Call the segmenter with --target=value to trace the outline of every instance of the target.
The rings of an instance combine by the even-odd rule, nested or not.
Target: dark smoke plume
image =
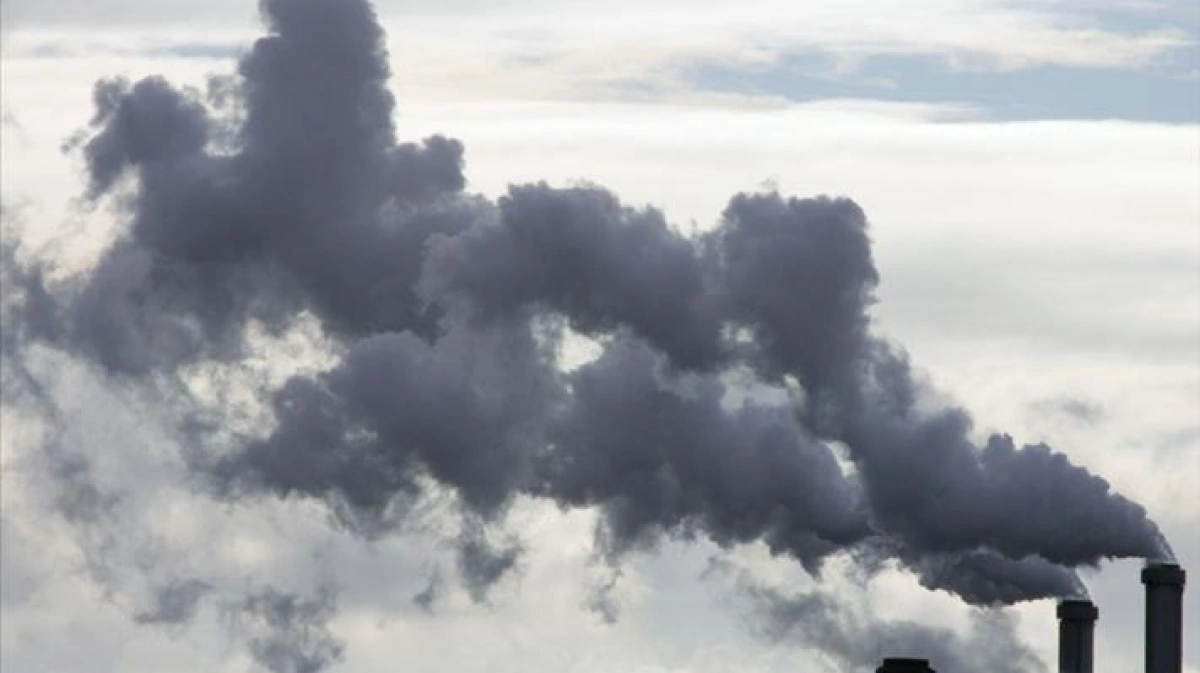
[[[815,570],[823,556],[867,538],[872,532],[854,484],[843,475],[832,452],[799,428],[790,407],[747,402],[732,408],[722,403],[727,389],[713,376],[699,376],[677,382],[674,390],[663,384],[661,356],[642,344],[617,340],[597,359],[566,377],[572,392],[569,409],[558,417],[549,431],[550,448],[542,460],[541,483],[559,501],[577,505],[599,504],[604,510],[608,536],[618,546],[656,532],[694,530],[724,545],[763,539],[775,553],[788,553]]]
[[[20,327],[4,331],[4,357],[17,360],[29,339],[48,343],[98,363],[114,378],[169,381],[195,364],[236,363],[247,355],[255,330],[276,336],[314,318],[338,365],[263,392],[276,421],[269,433],[246,440],[236,451],[193,461],[223,497],[262,493],[322,499],[361,522],[381,522],[397,499],[419,492],[430,479],[456,492],[467,516],[491,522],[519,493],[602,510],[604,551],[613,555],[661,535],[705,536],[724,546],[760,540],[816,573],[831,553],[882,554],[912,568],[924,584],[984,605],[1076,593],[1075,567],[1109,558],[1160,555],[1159,532],[1141,507],[1112,492],[1108,484],[1045,445],[1020,446],[1001,434],[976,444],[966,410],[934,406],[903,351],[872,331],[870,310],[878,281],[864,211],[847,198],[787,198],[776,193],[734,195],[716,227],[697,237],[682,236],[657,209],[628,207],[603,187],[514,186],[495,203],[465,192],[462,143],[437,135],[414,144],[397,142],[383,33],[367,0],[266,0],[260,5],[269,31],[243,56],[235,78],[214,79],[207,92],[178,88],[161,78],[98,83],[92,125],[76,142],[89,170],[88,198],[117,204],[125,226],[92,268],[49,283],[47,262],[6,259],[7,276],[23,293],[13,309]],[[516,559],[468,541],[459,567],[479,597]],[[244,607],[281,633],[326,614],[270,594]],[[316,633],[313,654],[294,655],[267,635],[259,648],[273,670],[306,670],[340,651]],[[602,356],[567,373],[558,354],[570,330],[602,344]],[[748,371],[761,389],[786,390],[790,399],[747,394],[731,377]],[[842,466],[833,446],[844,447],[851,469]]]

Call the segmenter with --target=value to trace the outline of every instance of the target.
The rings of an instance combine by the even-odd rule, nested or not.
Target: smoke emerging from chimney
[[[723,545],[759,541],[817,573],[827,556],[848,551],[871,561],[894,559],[916,573],[924,584],[984,605],[1082,593],[1073,568],[1116,557],[1170,557],[1144,509],[1046,445],[1020,446],[1003,434],[975,444],[970,414],[958,407],[932,408],[904,350],[871,329],[877,281],[865,213],[847,198],[789,198],[776,193],[735,194],[714,229],[693,237],[681,235],[658,210],[628,206],[600,186],[516,185],[495,202],[465,192],[463,144],[442,136],[398,143],[383,33],[367,0],[263,0],[267,32],[242,58],[235,76],[213,78],[206,92],[176,87],[161,78],[102,81],[95,88],[95,117],[75,145],[87,163],[91,200],[120,197],[126,226],[93,267],[51,287],[37,265],[6,265],[8,280],[24,291],[17,328],[5,328],[5,357],[18,357],[23,343],[46,342],[98,363],[113,377],[170,378],[198,364],[236,362],[247,355],[251,330],[281,335],[302,319],[315,318],[341,360],[325,373],[294,378],[267,394],[277,423],[269,435],[195,464],[223,496],[268,493],[324,499],[362,522],[382,521],[396,498],[419,491],[429,478],[455,491],[471,517],[494,518],[519,494],[602,511],[604,551],[614,556],[656,534],[700,533]],[[598,340],[601,356],[569,372],[558,361],[564,336],[572,331]],[[789,404],[738,395],[727,374],[737,371],[794,392]],[[495,563],[463,563],[481,569],[479,592],[501,568]],[[831,446],[846,446],[854,472],[844,473]]]

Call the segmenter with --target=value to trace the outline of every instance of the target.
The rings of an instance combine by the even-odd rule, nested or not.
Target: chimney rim
[[[1057,616],[1060,621],[1076,621],[1093,622],[1098,619],[1099,611],[1097,606],[1091,600],[1078,599],[1062,600],[1057,607]]]
[[[1186,573],[1180,565],[1173,563],[1152,563],[1143,568],[1141,575],[1142,583],[1148,585],[1169,585],[1184,586],[1186,579]]]
[[[929,660],[921,658],[900,658],[890,657],[884,659],[881,667],[877,669],[877,673],[933,673]]]

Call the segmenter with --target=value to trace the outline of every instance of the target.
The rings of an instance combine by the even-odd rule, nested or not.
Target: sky
[[[1077,518],[1037,484],[1097,486],[1036,457],[1042,442],[1146,510],[1186,568],[1200,565],[1200,8],[1172,0],[907,0],[903,3],[809,2],[443,2],[376,0],[386,55],[366,49],[372,22],[352,11],[313,34],[279,21],[298,51],[275,64],[253,46],[265,29],[253,2],[6,0],[2,12],[0,188],[4,209],[4,392],[0,442],[0,669],[42,671],[568,671],[572,672],[869,671],[885,655],[931,657],[940,673],[961,671],[966,657],[1049,671],[1055,660],[1054,594],[987,608],[928,572],[976,547],[1074,566],[1098,608],[1097,673],[1139,670],[1142,655],[1140,561],[1122,537],[1139,517]],[[955,454],[921,452],[885,465],[903,498],[886,505],[877,470],[906,424],[839,397],[840,357],[897,365],[870,346],[903,348],[922,420],[961,407],[973,420],[950,445],[1012,458],[1012,470],[980,482],[999,504],[950,488],[966,511],[908,509]],[[795,217],[851,233],[779,250],[739,247],[747,233]],[[195,121],[211,75],[234,75],[241,60],[263,64],[243,90],[233,78],[226,126]],[[194,172],[242,186],[240,170],[256,171],[262,202],[186,201]],[[376,67],[396,106],[382,104],[369,77],[354,104],[305,92]],[[325,161],[313,150],[337,124],[396,129]],[[609,477],[605,454],[640,446],[661,432],[663,462]],[[95,82],[119,76],[150,86],[109,90],[145,107],[125,118]],[[845,315],[803,291],[866,286]],[[226,228],[247,207],[247,222],[297,222],[247,241]],[[844,498],[865,499],[870,536],[833,514]],[[561,444],[571,457],[542,481],[535,446]],[[288,18],[323,0],[272,0],[265,14]],[[827,322],[845,329],[815,361],[807,349]],[[836,401],[834,431],[813,410],[823,385]],[[1185,634],[1200,634],[1200,598],[1186,594]],[[436,232],[425,242],[408,246],[394,223]],[[310,185],[312,196],[269,192],[274,180]],[[67,327],[49,331],[33,307],[52,306]],[[1200,650],[1185,636],[1185,671],[1200,673]],[[846,196],[865,214],[865,234],[848,202],[784,199]],[[322,59],[343,59],[347,74],[322,74]],[[687,282],[718,284],[716,304]],[[720,264],[697,252],[706,240],[725,256]],[[444,315],[419,314],[422,298],[444,308]],[[772,439],[793,453],[752,452]],[[683,492],[659,512],[637,508]],[[437,134],[460,141],[405,145]],[[633,210],[612,216],[611,195]]]

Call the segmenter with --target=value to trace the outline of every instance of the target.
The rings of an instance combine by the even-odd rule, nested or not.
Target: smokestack
[[[1182,598],[1186,572],[1176,564],[1155,563],[1143,568],[1141,579],[1146,588],[1145,659],[1145,673],[1182,673]]]
[[[887,658],[875,673],[936,673],[929,665],[929,661],[924,659],[902,658]]]
[[[1059,673],[1093,673],[1094,626],[1098,616],[1098,608],[1089,600],[1066,600],[1059,603],[1057,610],[1059,622]]]

